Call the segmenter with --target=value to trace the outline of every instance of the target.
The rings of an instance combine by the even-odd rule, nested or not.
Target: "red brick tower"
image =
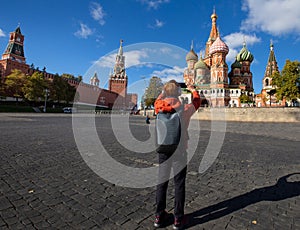
[[[29,66],[26,63],[26,61],[24,53],[24,35],[22,35],[20,28],[20,26],[18,26],[15,31],[10,33],[9,42],[5,51],[4,52],[0,61],[0,77],[2,82],[4,82],[6,76],[8,75],[15,69],[21,70],[23,73],[27,74],[29,70]]]
[[[113,92],[117,93],[121,96],[125,98],[126,98],[127,94],[127,88],[128,80],[125,69],[125,57],[123,54],[123,49],[122,45],[123,41],[122,39],[120,42],[120,47],[117,55],[116,58],[114,69],[114,72],[110,75],[109,82],[109,90]]]

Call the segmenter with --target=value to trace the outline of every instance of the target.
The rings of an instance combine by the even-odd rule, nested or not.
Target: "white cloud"
[[[86,24],[80,23],[80,29],[74,33],[74,35],[80,38],[84,38],[85,39],[89,36],[93,34],[93,30],[89,28]]]
[[[162,79],[163,82],[166,82],[173,79],[179,82],[182,82],[183,80],[183,74],[184,68],[181,68],[177,66],[172,67],[174,68],[166,68],[160,71],[152,71],[154,72],[150,75],[156,76]]]
[[[136,0],[142,3],[143,4],[147,5],[149,9],[158,9],[159,6],[163,4],[168,3],[171,1],[169,0]]]
[[[152,25],[148,25],[148,27],[152,29],[159,28],[163,27],[165,23],[164,22],[157,19],[155,19],[155,23]]]
[[[243,5],[243,10],[248,12],[248,17],[242,22],[241,29],[245,31],[250,30],[260,30],[268,33],[274,35],[279,35],[293,33],[300,33],[300,17],[299,0],[244,0]]]
[[[261,41],[262,40],[255,35],[249,35],[239,32],[236,33],[233,33],[228,35],[224,37],[224,42],[228,45],[229,49],[229,52],[227,56],[227,60],[230,62],[232,62],[236,59],[235,58],[239,52],[243,45],[243,43],[245,40],[247,47],[252,45]],[[249,50],[251,53],[250,49]]]
[[[0,37],[5,37],[5,34],[1,28],[0,31]]]
[[[106,15],[104,11],[102,6],[99,3],[93,2],[90,5],[90,11],[92,18],[98,22],[99,24],[103,26],[105,23],[104,16]]]
[[[155,27],[160,28],[164,25],[164,22],[161,21],[157,19],[155,19]]]

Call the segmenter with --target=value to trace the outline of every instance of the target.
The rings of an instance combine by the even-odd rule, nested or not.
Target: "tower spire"
[[[208,40],[206,44],[205,56],[206,58],[209,54],[209,49],[210,47],[217,38],[218,34],[217,22],[216,24],[216,22],[218,17],[217,16],[216,11],[214,6],[213,11],[213,12],[211,16],[212,24],[212,25],[210,33]]]
[[[270,41],[270,50],[273,51],[274,47],[272,38]]]
[[[212,22],[212,26],[209,39],[211,39],[215,40],[217,36],[218,30],[216,23],[217,19],[218,18],[214,7],[213,12],[213,14],[211,16]]]
[[[278,68],[277,61],[275,55],[273,42],[271,39],[270,44],[270,51],[268,61],[266,68],[265,74],[264,78],[269,77],[273,74],[273,73],[278,72]]]
[[[120,42],[120,45],[118,55],[123,56],[123,49],[122,44],[123,46],[123,40],[121,38]]]

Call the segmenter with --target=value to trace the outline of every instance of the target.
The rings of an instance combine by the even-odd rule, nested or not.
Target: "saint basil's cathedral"
[[[206,43],[204,58],[200,52],[200,58],[195,52],[192,44],[191,48],[186,57],[187,67],[184,71],[183,77],[186,85],[193,84],[200,93],[202,99],[201,102],[201,106],[218,107],[222,107],[226,106],[233,107],[241,107],[240,99],[239,99],[242,94],[246,94],[252,101],[254,98],[254,93],[252,77],[252,73],[250,69],[251,63],[254,57],[248,50],[244,41],[243,47],[237,56],[235,61],[231,66],[231,70],[228,74],[228,66],[226,62],[226,57],[229,51],[229,48],[221,38],[217,26],[217,16],[215,12],[211,15],[212,26],[208,40]]]

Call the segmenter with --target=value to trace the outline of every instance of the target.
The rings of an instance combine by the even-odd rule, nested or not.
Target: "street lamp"
[[[48,89],[45,89],[45,102],[43,111],[46,112],[46,108],[47,98],[49,91]]]
[[[141,76],[141,79],[144,80],[145,87],[144,94],[142,98],[143,102],[144,116],[146,116],[146,95],[147,85],[146,76]]]

